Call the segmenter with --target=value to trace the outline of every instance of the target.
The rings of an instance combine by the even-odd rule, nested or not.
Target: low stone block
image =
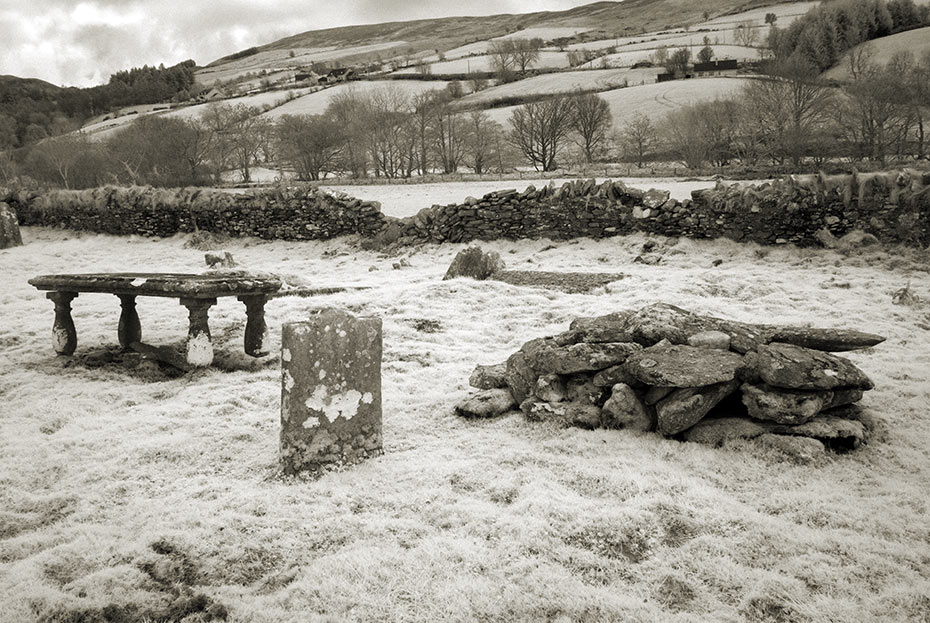
[[[541,375],[537,380],[536,386],[533,392],[534,396],[543,401],[553,403],[566,401],[566,389],[565,384],[559,375],[551,374]]]
[[[533,394],[539,374],[528,364],[527,357],[522,351],[518,351],[509,357],[506,363],[506,373],[505,378],[507,386],[516,401],[521,403]]]
[[[330,308],[322,311],[305,322],[284,323],[282,337],[282,382],[280,460],[285,474],[314,471],[332,463],[352,463],[382,452],[381,376],[382,335],[380,318],[356,318],[344,311]]]
[[[825,454],[825,446],[820,440],[804,437],[799,437],[766,433],[757,437],[754,441],[765,447],[772,448],[786,455],[798,463],[805,464],[812,463]]]
[[[504,270],[505,265],[498,252],[484,252],[480,247],[474,246],[465,249],[457,254],[447,271],[443,279],[447,280],[459,277],[468,277],[478,280],[485,280],[496,272]]]
[[[723,417],[705,419],[700,421],[690,428],[683,432],[683,436],[686,441],[719,447],[730,441],[738,439],[750,439],[765,434],[769,430],[763,425],[743,417]]]
[[[656,404],[657,422],[657,431],[664,435],[674,435],[689,428],[698,422],[715,406],[724,398],[736,390],[739,383],[735,380],[706,387],[696,388],[685,388],[677,390]]]
[[[655,425],[653,418],[636,393],[629,385],[619,383],[613,386],[611,395],[605,403],[602,412],[602,421],[604,426],[608,428],[620,428],[646,432],[652,430]]]
[[[566,426],[572,425],[587,428],[597,428],[601,421],[601,409],[594,405],[577,402],[570,402],[551,403],[532,397],[520,403],[520,409],[525,415],[527,419],[535,421],[553,421]]]
[[[506,374],[506,363],[490,365],[477,365],[469,379],[469,384],[478,389],[486,389],[503,388],[507,387]]]
[[[780,389],[765,385],[742,384],[741,388],[743,404],[747,407],[750,416],[757,419],[792,425],[802,424],[812,419],[832,402],[835,393],[831,391],[804,391]]]
[[[508,389],[487,389],[465,399],[456,406],[455,410],[458,415],[469,418],[489,418],[498,416],[506,412],[517,408],[516,402]]]

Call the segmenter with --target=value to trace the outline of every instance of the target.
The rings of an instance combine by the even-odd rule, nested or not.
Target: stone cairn
[[[871,347],[885,340],[880,336],[844,329],[818,329],[747,324],[694,314],[672,305],[659,303],[637,310],[574,320],[567,332],[527,342],[503,364],[477,367],[470,379],[471,385],[481,390],[455,407],[458,414],[467,417],[492,417],[518,407],[530,421],[550,421],[587,428],[624,428],[715,445],[737,438],[755,438],[799,458],[811,458],[826,449],[849,450],[867,441],[875,423],[856,403],[873,384],[867,376],[849,360],[830,353]]]
[[[279,458],[285,475],[293,475],[304,471],[315,472],[335,464],[351,464],[382,453],[381,365],[382,345],[382,322],[378,317],[357,318],[342,310],[326,308],[306,322],[284,323],[282,333],[282,386]]]

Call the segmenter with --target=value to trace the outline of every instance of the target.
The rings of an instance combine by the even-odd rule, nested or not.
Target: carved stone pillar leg
[[[250,295],[246,296],[239,296],[238,299],[245,304],[247,316],[244,341],[244,349],[246,354],[255,357],[260,357],[266,355],[268,351],[263,351],[263,345],[267,332],[267,326],[264,317],[264,306],[267,300],[267,295]]]
[[[142,336],[140,320],[136,310],[136,297],[132,295],[117,295],[121,303],[121,313],[118,328],[118,336],[120,344],[124,352],[130,350],[130,345],[134,342],[141,342]]]
[[[216,303],[216,299],[187,299],[181,298],[180,303],[189,309],[189,331],[186,352],[186,359],[189,364],[196,367],[202,367],[209,366],[213,360],[213,349],[208,324],[208,309]]]
[[[75,292],[55,292],[47,292],[46,297],[54,302],[55,310],[55,318],[53,326],[53,345],[57,354],[69,356],[73,354],[76,348],[77,342],[76,330],[71,315],[71,301],[79,295]]]

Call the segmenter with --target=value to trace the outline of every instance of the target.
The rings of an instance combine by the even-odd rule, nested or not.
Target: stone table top
[[[28,282],[39,290],[70,292],[106,293],[122,295],[155,296],[200,299],[211,299],[223,296],[247,296],[273,293],[280,289],[282,282],[276,277],[239,271],[235,272],[194,274],[152,273],[104,273],[43,275],[32,278]]]

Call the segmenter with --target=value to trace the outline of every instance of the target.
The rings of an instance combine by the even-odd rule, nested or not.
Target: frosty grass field
[[[213,367],[178,377],[150,365],[133,370],[95,360],[114,349],[119,305],[114,296],[82,294],[72,304],[80,342],[74,359],[55,358],[51,344],[52,304],[25,281],[43,273],[123,271],[201,272],[204,252],[184,246],[189,235],[157,240],[24,227],[25,246],[0,252],[0,401],[0,622],[91,621],[108,606],[158,612],[183,586],[227,608],[229,621],[926,621],[930,615],[930,522],[928,518],[930,416],[930,305],[893,305],[892,293],[906,286],[926,302],[930,297],[927,251],[875,247],[853,252],[658,238],[659,266],[633,263],[647,237],[638,235],[601,240],[487,242],[514,269],[624,273],[625,278],[585,295],[442,277],[460,244],[418,246],[392,254],[360,250],[354,238],[320,242],[233,240],[224,246],[244,267],[312,286],[367,286],[325,296],[276,298],[267,305],[271,355],[258,361],[242,355],[244,308],[226,298],[210,311],[218,362]],[[713,448],[620,431],[565,429],[526,422],[517,412],[492,421],[465,421],[452,414],[475,364],[498,363],[531,338],[563,331],[572,319],[658,302],[743,321],[854,327],[888,336],[880,346],[847,355],[876,382],[862,403],[879,419],[883,432],[869,446],[807,466],[747,444]],[[283,480],[277,467],[281,326],[321,306],[336,306],[384,320],[383,394],[384,456],[316,479]],[[145,342],[177,345],[186,333],[186,314],[176,300],[139,298]]]

